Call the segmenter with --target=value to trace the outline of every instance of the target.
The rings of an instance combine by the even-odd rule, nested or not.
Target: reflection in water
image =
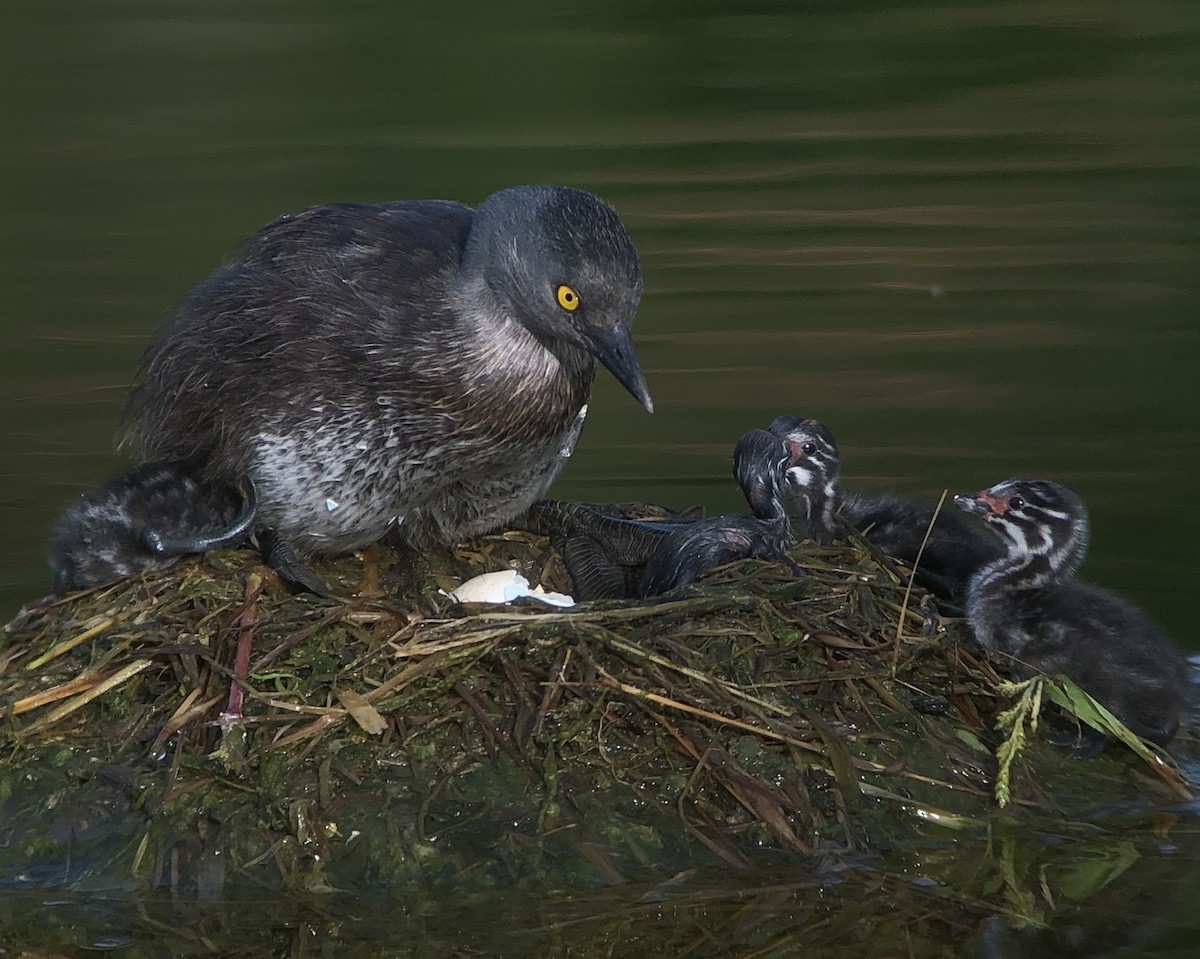
[[[631,883],[571,893],[518,888],[483,895],[442,887],[414,894],[388,891],[300,896],[265,907],[260,895],[235,895],[196,903],[160,895],[134,899],[122,891],[77,889],[48,900],[44,892],[9,890],[0,899],[0,944],[15,949],[30,943],[100,950],[151,943],[175,956],[246,955],[308,955],[433,957],[446,955],[615,957],[760,955],[783,956],[851,955],[864,957],[974,955],[995,959],[1050,956],[1179,955],[1200,935],[1187,893],[1197,882],[1195,855],[1143,857],[1134,843],[1072,844],[1068,853],[1045,846],[1038,856],[1000,839],[995,864],[1007,863],[1005,877],[978,871],[985,857],[955,851],[954,844],[930,843],[930,859],[960,859],[967,890],[930,881],[918,861],[871,866],[818,861],[811,867],[725,873],[684,871],[655,886]],[[985,879],[995,879],[990,892],[976,899]],[[1054,911],[1059,918],[1049,927],[1039,924]],[[979,912],[990,903],[998,914]]]

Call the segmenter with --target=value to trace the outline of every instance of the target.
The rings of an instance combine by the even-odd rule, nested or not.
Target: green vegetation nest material
[[[507,532],[455,550],[402,557],[378,547],[321,569],[343,600],[289,595],[245,551],[221,553],[26,611],[9,625],[0,652],[0,816],[6,825],[0,873],[47,881],[135,882],[212,894],[234,881],[315,891],[414,881],[483,886],[533,878],[559,886],[661,880],[684,868],[838,859],[971,832],[987,836],[997,821],[994,715],[1007,707],[1001,793],[1013,815],[1059,825],[1113,799],[1191,795],[1172,767],[1148,752],[1149,768],[1121,753],[1082,764],[1024,734],[1036,715],[1035,693],[1017,696],[968,645],[962,621],[940,621],[928,596],[905,587],[893,566],[856,545],[822,549],[807,543],[793,554],[806,576],[754,561],[722,568],[698,586],[649,603],[591,603],[567,611],[529,604],[463,609],[440,592],[480,572],[514,567],[551,589],[570,590],[557,558],[537,536]],[[238,637],[253,639],[249,679],[235,682],[232,665]],[[231,682],[240,689],[240,716],[228,716]]]

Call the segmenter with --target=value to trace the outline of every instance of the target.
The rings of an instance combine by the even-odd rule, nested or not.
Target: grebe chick
[[[771,423],[770,431],[784,440],[793,458],[787,479],[802,508],[810,539],[827,546],[839,535],[839,520],[860,533],[874,548],[915,568],[915,579],[940,598],[962,604],[971,574],[982,565],[999,558],[1003,552],[995,540],[961,514],[947,508],[935,514],[936,503],[889,494],[852,492],[843,494],[840,485],[840,457],[834,437],[825,425],[809,417],[779,416]]]
[[[198,480],[192,471],[179,464],[148,463],[137,467],[103,485],[81,494],[66,510],[51,537],[48,559],[53,573],[53,591],[59,595],[141,572],[165,569],[182,555],[238,545],[246,541],[257,512],[253,488],[245,483],[241,492],[231,488],[214,489]]]
[[[196,286],[148,349],[140,383],[130,392],[124,445],[150,461],[199,462],[203,480],[219,488],[249,477],[259,495],[254,534],[270,565],[294,585],[320,592],[326,587],[304,564],[310,557],[347,553],[390,533],[418,549],[451,543],[490,531],[521,513],[546,492],[578,441],[598,359],[647,410],[654,408],[630,335],[643,284],[637,253],[614,209],[587,192],[555,186],[522,186],[495,192],[476,209],[448,200],[328,204],[280,217],[249,240],[238,257]]]
[[[980,645],[1011,660],[1013,672],[1023,679],[1037,672],[1067,675],[1138,735],[1164,746],[1175,734],[1189,694],[1186,663],[1169,636],[1138,607],[1107,590],[1073,578],[1085,555],[1090,534],[1086,507],[1075,493],[1051,481],[1013,478],[974,495],[955,496],[959,508],[981,516],[1006,547],[1006,555],[977,571],[969,583],[966,606],[969,622]],[[1075,753],[1083,757],[1098,752],[1107,741],[1103,734],[1084,726]]]
[[[788,449],[779,438],[764,430],[752,430],[741,437],[734,450],[734,475],[753,511],[754,516],[728,515],[693,520],[682,524],[662,537],[648,558],[641,582],[641,594],[645,597],[655,596],[675,587],[693,582],[709,569],[740,559],[755,558],[784,563],[797,569],[785,552],[793,540],[787,513],[780,499],[790,461]]]

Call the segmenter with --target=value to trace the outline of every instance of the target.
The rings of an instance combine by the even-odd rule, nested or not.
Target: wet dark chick
[[[839,523],[845,522],[881,552],[916,567],[916,580],[941,598],[960,604],[964,600],[968,581],[975,570],[1003,555],[999,544],[961,514],[949,509],[937,512],[935,503],[888,494],[854,492],[843,494],[840,487],[840,459],[836,443],[828,428],[814,419],[792,416],[778,416],[768,429],[787,443],[792,463],[787,479],[802,509],[809,536],[816,542],[828,546],[840,533]]]
[[[1067,675],[1138,735],[1164,745],[1175,735],[1189,692],[1186,663],[1169,636],[1136,606],[1109,591],[1073,578],[1086,553],[1089,531],[1087,511],[1076,493],[1047,480],[1010,479],[978,494],[955,496],[957,506],[981,517],[1007,548],[1004,556],[980,569],[969,582],[966,609],[975,637],[982,646],[1011,660],[1013,672],[1023,678],[1039,673]],[[1085,726],[1074,743],[1080,757],[1097,753],[1106,741],[1102,734]]]
[[[643,290],[638,256],[615,210],[587,192],[553,186],[522,186],[494,193],[477,210],[448,200],[326,205],[279,218],[251,239],[234,262],[215,271],[192,291],[146,353],[142,380],[130,393],[124,446],[148,461],[199,463],[201,483],[216,490],[250,480],[259,498],[253,533],[269,564],[295,585],[321,592],[326,587],[304,564],[310,557],[351,551],[391,533],[419,548],[466,539],[502,525],[544,494],[570,455],[582,429],[597,359],[650,411],[653,405],[631,340],[631,325]]]
[[[66,510],[49,545],[49,562],[54,571],[53,590],[58,594],[143,572],[166,568],[182,555],[238,545],[246,541],[257,511],[253,488],[214,487],[198,480],[192,472],[179,464],[145,464],[79,496]]]
[[[727,515],[694,520],[681,524],[661,538],[648,558],[641,580],[641,594],[645,597],[657,596],[670,589],[693,582],[710,569],[739,559],[756,558],[793,565],[786,554],[792,535],[787,513],[780,499],[790,461],[788,449],[779,438],[764,430],[754,430],[745,434],[735,446],[733,472],[753,512],[753,516]]]

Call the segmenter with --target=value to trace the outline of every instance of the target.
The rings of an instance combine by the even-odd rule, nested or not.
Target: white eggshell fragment
[[[529,597],[551,605],[565,607],[575,605],[572,596],[543,590],[541,586],[531,588],[527,579],[515,570],[508,570],[479,575],[461,584],[448,594],[453,599],[461,603],[487,603],[502,604],[524,597]]]

